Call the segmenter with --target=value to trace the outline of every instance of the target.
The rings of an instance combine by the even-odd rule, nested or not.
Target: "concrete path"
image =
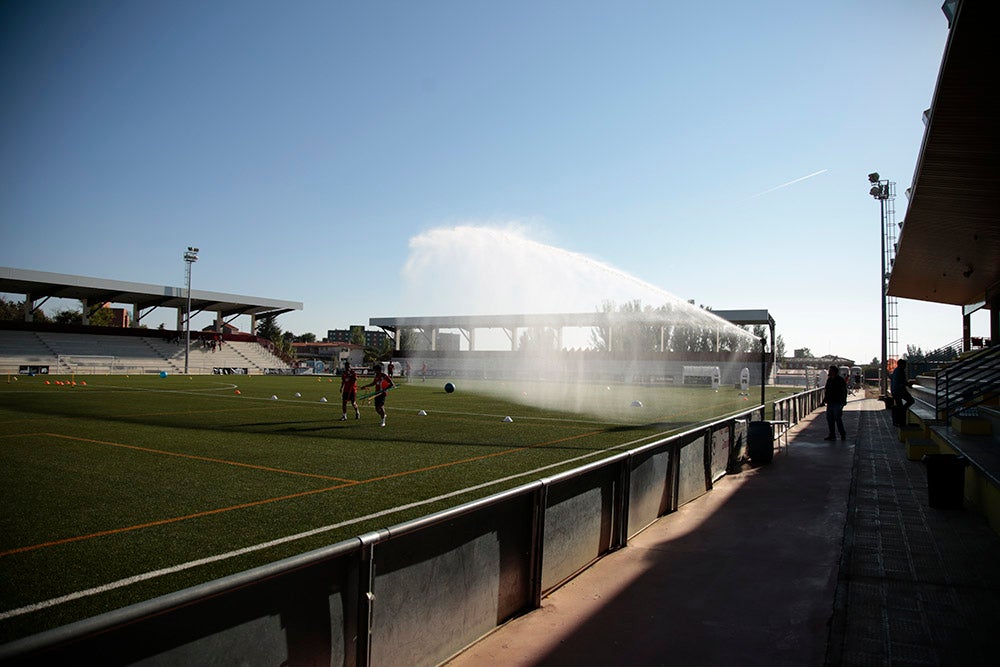
[[[711,492],[663,518],[630,541],[628,547],[611,554],[542,601],[542,607],[507,624],[447,664],[456,667],[471,665],[611,665],[823,665],[850,488],[854,440],[825,442],[826,424],[821,410],[795,428],[788,451],[777,454],[770,465],[723,477]],[[849,434],[856,434],[858,402],[845,414]]]
[[[928,508],[925,467],[908,459],[883,404],[870,399],[851,401],[845,413],[848,441],[827,442],[824,410],[817,411],[792,430],[788,452],[777,454],[771,464],[722,478],[711,492],[671,513],[543,600],[542,607],[503,626],[447,663],[451,667],[487,665],[911,665],[991,665],[1000,663],[1000,540],[980,515],[967,511]]]

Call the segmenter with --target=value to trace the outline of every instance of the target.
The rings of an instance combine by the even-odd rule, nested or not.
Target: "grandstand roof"
[[[59,298],[84,300],[89,304],[109,302],[135,305],[142,309],[161,307],[182,309],[186,307],[187,289],[180,287],[164,286],[10,268],[0,266],[0,293],[19,294],[36,301],[43,298]],[[219,312],[225,317],[241,315],[262,316],[274,316],[303,308],[302,302],[296,302],[191,289],[191,312]]]
[[[997,77],[999,61],[994,54],[996,22],[992,19],[993,2],[946,2],[943,8],[952,23],[931,106],[925,114],[926,127],[888,287],[889,296],[970,307],[999,298],[1000,292],[1000,227],[997,220],[1000,209],[1000,108],[995,101],[995,87],[987,83]]]
[[[643,313],[617,313],[593,312],[586,313],[526,314],[448,316],[393,317],[385,318],[371,318],[368,324],[388,330],[395,330],[399,328],[455,328],[460,329],[483,328],[548,327],[585,327],[605,325],[610,319],[633,320],[643,318]],[[714,310],[706,312],[738,325],[748,325],[759,324],[774,327],[774,321],[766,310]]]

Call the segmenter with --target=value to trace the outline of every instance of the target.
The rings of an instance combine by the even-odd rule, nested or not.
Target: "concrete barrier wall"
[[[613,523],[617,509],[613,504],[616,480],[620,469],[619,465],[605,466],[578,477],[565,478],[553,483],[549,489],[544,517],[544,537],[542,555],[541,591],[548,592],[607,552],[611,545]]]
[[[704,494],[710,488],[707,474],[706,457],[710,453],[706,451],[706,436],[702,434],[680,445],[679,459],[677,499],[678,507]]]
[[[163,665],[202,663],[390,665],[439,664],[507,620],[540,604],[541,596],[628,539],[658,517],[710,490],[713,477],[739,459],[747,419],[760,414],[760,407],[596,463],[443,512],[2,646],[0,663],[43,664],[96,661],[101,663]]]
[[[484,506],[481,510],[431,525],[417,526],[397,537],[393,535],[373,546],[372,620],[371,665],[432,665],[453,654],[511,617],[528,609],[531,603],[532,525],[535,492],[527,490],[501,502]]]
[[[679,386],[683,384],[684,366],[709,364],[720,369],[720,383],[725,386],[739,386],[742,369],[748,369],[750,387],[759,387],[761,372],[760,360],[699,360],[695,354],[690,359],[646,357],[634,360],[608,359],[600,355],[575,355],[568,353],[558,354],[551,357],[504,352],[464,352],[423,357],[418,355],[397,359],[396,364],[410,362],[412,375],[418,376],[420,367],[427,363],[427,378],[443,381],[450,378],[510,379],[526,381],[560,379],[570,381],[588,381],[662,384],[667,383]],[[764,373],[771,372],[769,363]]]
[[[674,509],[673,478],[671,466],[673,448],[665,447],[658,450],[647,451],[633,456],[630,478],[627,533],[629,537],[634,535],[663,515]]]
[[[729,470],[731,466],[730,456],[730,452],[732,445],[732,437],[733,429],[731,424],[726,426],[712,431],[710,438],[711,445],[710,470],[710,481],[713,482],[724,476]]]

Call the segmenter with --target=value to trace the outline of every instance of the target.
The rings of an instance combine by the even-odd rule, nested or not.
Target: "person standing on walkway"
[[[353,408],[356,415],[356,419],[360,419],[360,412],[356,400],[357,378],[357,374],[351,367],[349,361],[345,361],[344,368],[341,378],[342,412],[342,421],[347,421],[347,406],[349,402]]]
[[[891,382],[890,386],[891,394],[894,400],[893,421],[895,425],[900,426],[907,424],[907,413],[910,407],[915,401],[908,389],[910,384],[906,375],[907,359],[899,359],[891,377]]]
[[[828,377],[826,383],[823,403],[826,407],[826,417],[829,429],[829,433],[825,440],[830,441],[836,441],[836,435],[835,428],[840,434],[841,440],[846,440],[846,432],[842,417],[843,411],[847,401],[847,387],[845,379],[839,376],[839,368],[832,364],[829,368]]]

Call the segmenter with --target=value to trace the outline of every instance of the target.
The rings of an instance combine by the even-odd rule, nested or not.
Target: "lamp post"
[[[195,247],[188,247],[183,257],[185,264],[186,290],[187,288],[186,303],[185,330],[186,345],[185,343],[184,368],[184,373],[188,375],[189,369],[190,329],[191,305],[191,275],[193,263],[197,261],[199,249]]]
[[[762,414],[761,419],[765,420],[764,406],[766,405],[765,390],[766,362],[766,349],[767,341],[765,336],[760,337],[761,347],[761,398]]]
[[[880,398],[884,399],[887,395],[887,374],[888,370],[887,347],[887,293],[886,240],[886,207],[890,194],[890,184],[888,180],[880,180],[880,176],[876,171],[867,175],[871,186],[869,194],[880,201],[881,221],[881,262],[880,285],[881,295],[881,352],[879,372],[879,384]]]

